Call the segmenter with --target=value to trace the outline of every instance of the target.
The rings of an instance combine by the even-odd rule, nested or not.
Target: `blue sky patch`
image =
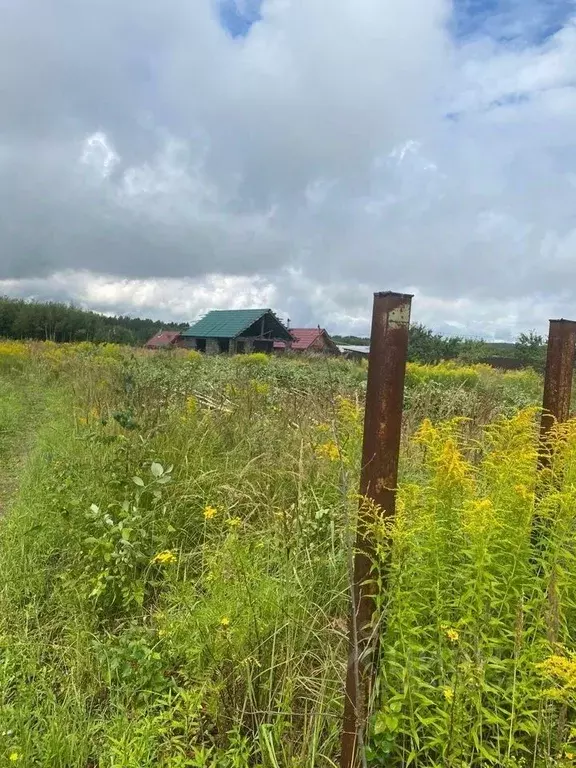
[[[452,27],[454,34],[457,38],[468,38],[472,36],[489,36],[503,43],[537,44],[543,42],[558,31],[566,22],[576,9],[575,0],[455,0]]]
[[[219,13],[221,22],[225,29],[229,32],[232,37],[245,37],[254,23],[260,19],[260,12],[261,0],[219,0]]]
[[[541,43],[561,29],[567,20],[576,10],[576,0],[454,0],[454,10],[451,26],[454,36],[459,39],[465,39],[476,36],[489,36],[503,43],[523,43],[534,44]],[[260,19],[260,11],[262,0],[217,0],[222,26],[234,37],[242,37],[248,34],[253,24]]]

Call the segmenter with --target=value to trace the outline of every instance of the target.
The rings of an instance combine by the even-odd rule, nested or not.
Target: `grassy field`
[[[257,355],[230,358],[136,353],[113,346],[30,344],[0,343],[0,766],[60,768],[311,768],[337,765],[346,667],[350,543],[356,508],[366,368],[342,361],[273,359]],[[567,766],[576,764],[576,425],[557,429],[554,467],[536,489],[537,407],[542,382],[534,372],[499,373],[483,367],[423,366],[409,365],[397,522],[390,531],[374,510],[373,534],[380,545],[376,576],[392,545],[391,583],[375,621],[387,618],[365,764],[372,766]]]

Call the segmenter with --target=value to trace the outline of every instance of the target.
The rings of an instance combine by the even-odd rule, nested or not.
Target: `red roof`
[[[159,348],[169,346],[175,343],[175,341],[180,337],[180,332],[176,331],[161,331],[148,341],[145,346],[148,348]]]
[[[317,328],[302,328],[298,329],[290,328],[290,332],[294,339],[290,347],[291,350],[300,351],[305,351],[310,348],[313,343],[321,336],[327,332],[323,329]],[[285,342],[278,341],[274,343],[274,349],[285,349],[286,346]]]
[[[308,329],[295,329],[291,328],[290,331],[296,340],[292,344],[291,349],[299,351],[303,351],[307,349],[324,333],[323,329],[316,328]]]

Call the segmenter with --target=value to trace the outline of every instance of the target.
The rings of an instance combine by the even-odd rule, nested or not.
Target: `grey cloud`
[[[507,48],[483,38],[456,45],[448,34],[449,0],[339,1],[268,0],[247,38],[232,40],[219,25],[215,7],[206,1],[63,3],[50,0],[0,1],[3,23],[0,32],[0,279],[48,278],[77,271],[137,279],[202,278],[213,273],[243,276],[257,275],[276,288],[279,303],[303,322],[314,322],[319,308],[336,322],[363,322],[371,289],[411,287],[449,302],[457,297],[504,302],[541,294],[561,303],[575,299],[576,263],[571,255],[576,237],[576,152],[572,146],[576,123],[576,31],[570,22],[548,43]],[[69,276],[70,296],[79,288]]]

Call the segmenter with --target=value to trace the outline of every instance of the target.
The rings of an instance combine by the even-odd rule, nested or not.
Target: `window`
[[[199,352],[206,352],[206,339],[196,339],[196,350]]]

